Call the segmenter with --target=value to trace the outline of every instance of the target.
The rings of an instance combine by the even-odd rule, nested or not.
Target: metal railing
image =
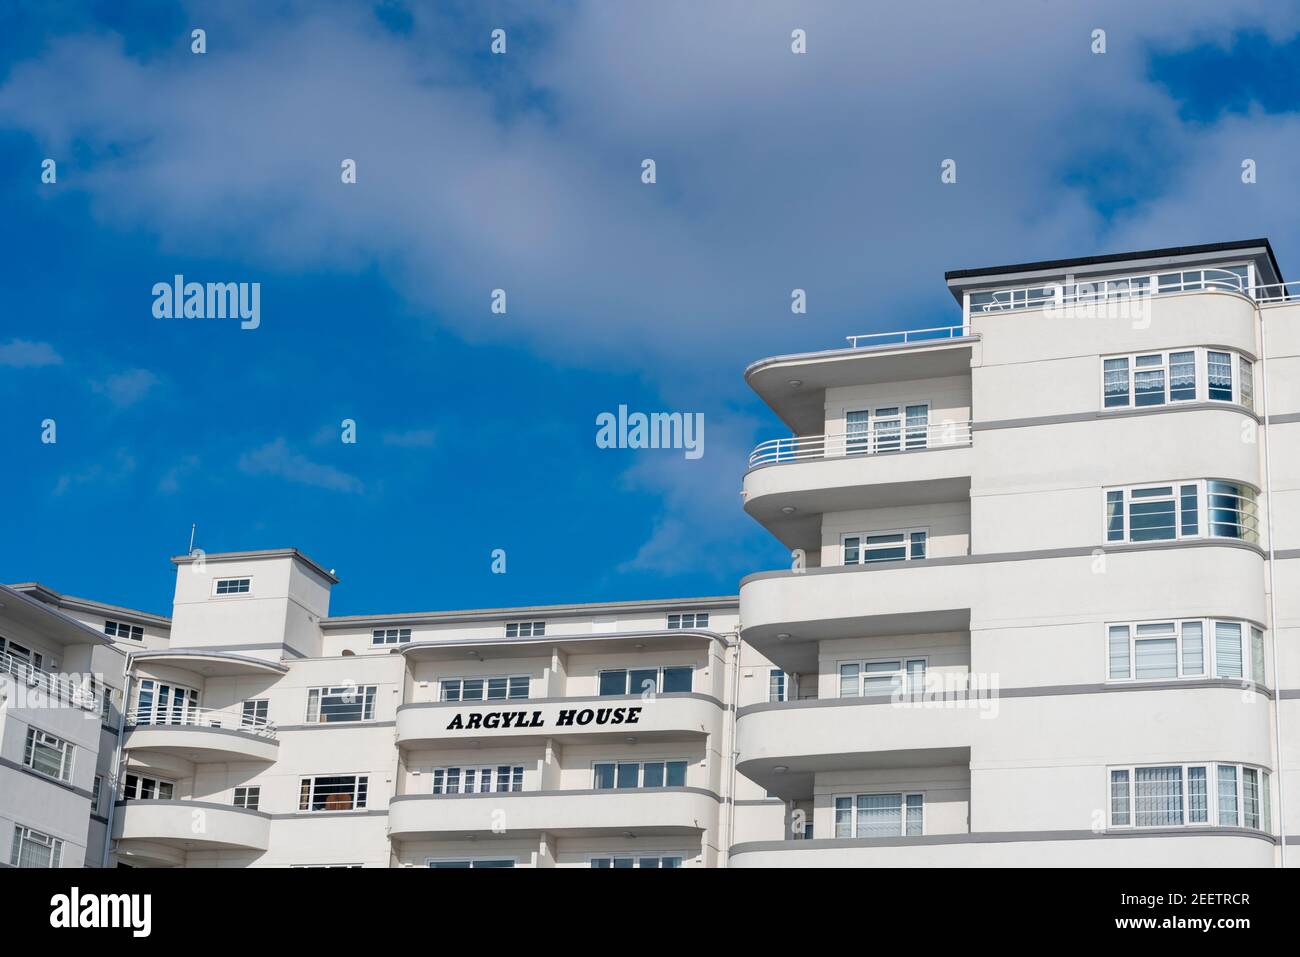
[[[924,328],[920,329],[846,336],[851,348],[864,348],[872,346],[907,344],[916,342],[942,340],[962,337],[969,334],[969,328],[963,325]]]
[[[90,710],[97,710],[100,706],[100,696],[96,693],[88,675],[71,677],[46,670],[35,665],[26,658],[15,656],[8,652],[0,652],[0,674],[8,674],[19,680],[27,688]]]
[[[1211,268],[1158,273],[1102,279],[973,292],[969,294],[969,315],[1045,308],[1062,309],[1085,306],[1089,307],[1155,295],[1167,295],[1192,291],[1219,290],[1250,295],[1249,279],[1245,273],[1226,269]]]
[[[967,421],[907,424],[892,419],[888,426],[873,421],[867,430],[842,434],[803,436],[770,440],[760,443],[749,455],[749,468],[767,464],[878,454],[889,452],[908,452],[934,448],[967,446],[971,444],[971,423]]]
[[[275,725],[265,718],[244,714],[241,710],[188,707],[160,708],[150,709],[135,708],[128,716],[128,725],[133,727],[148,726],[188,726],[235,730],[271,739],[276,739]]]
[[[1293,282],[1262,285],[1255,287],[1255,298],[1262,305],[1269,305],[1290,302],[1300,301],[1300,282],[1294,281]]]

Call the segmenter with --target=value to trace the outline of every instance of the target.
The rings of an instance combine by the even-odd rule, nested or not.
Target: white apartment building
[[[1270,866],[1297,861],[1281,841],[1296,806],[1300,693],[1300,316],[1266,239],[948,273],[961,321],[935,330],[850,337],[845,348],[761,360],[745,377],[794,435],[758,445],[743,476],[744,509],[792,552],[790,567],[748,575],[735,597],[330,617],[331,572],[293,549],[179,557],[170,619],[65,596],[30,582],[1,591],[0,862],[23,866],[303,867]]]

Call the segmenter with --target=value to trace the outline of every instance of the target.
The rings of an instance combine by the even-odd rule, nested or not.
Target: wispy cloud
[[[54,496],[62,496],[71,490],[85,487],[98,488],[120,484],[136,472],[136,459],[124,449],[118,449],[110,462],[97,462],[81,472],[63,474],[57,480],[53,492]]]
[[[153,373],[144,369],[132,369],[127,371],[110,375],[105,379],[90,382],[93,392],[104,396],[116,407],[125,408],[135,404],[143,399],[161,380]]]
[[[361,493],[365,487],[360,479],[331,465],[312,461],[305,456],[290,449],[285,439],[280,438],[242,454],[238,463],[240,470],[249,475],[273,475],[294,483],[346,493]]]
[[[14,339],[0,346],[0,366],[12,368],[36,368],[62,364],[63,360],[50,344],[21,339]]]
[[[180,462],[168,469],[159,480],[158,491],[162,494],[175,494],[180,489],[180,480],[186,476],[193,473],[200,465],[200,460],[198,456],[190,454],[183,457]]]
[[[413,429],[404,431],[391,431],[383,433],[381,440],[385,446],[404,448],[426,448],[434,445],[436,437],[434,430],[428,429]]]

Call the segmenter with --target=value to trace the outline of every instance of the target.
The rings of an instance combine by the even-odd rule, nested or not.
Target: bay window
[[[1218,480],[1194,480],[1158,485],[1148,485],[1104,490],[1105,539],[1109,542],[1143,542],[1177,540],[1202,537],[1229,538],[1258,543],[1256,491],[1249,486]]]
[[[1111,768],[1109,772],[1110,827],[1130,827],[1229,826],[1271,831],[1271,818],[1268,771],[1235,763],[1179,765]]]
[[[1108,660],[1108,679],[1112,681],[1178,678],[1239,678],[1263,684],[1266,678],[1263,630],[1246,622],[1209,619],[1107,624]]]
[[[1102,357],[1102,404],[1105,409],[1139,408],[1166,405],[1198,400],[1235,403],[1253,409],[1253,362],[1243,354],[1206,348],[1184,348],[1175,350]]]

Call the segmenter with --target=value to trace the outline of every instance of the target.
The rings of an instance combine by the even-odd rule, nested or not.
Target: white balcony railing
[[[910,344],[919,342],[959,338],[969,334],[969,329],[963,325],[943,326],[893,332],[876,333],[846,336],[851,348],[865,348],[875,346]]]
[[[36,666],[26,659],[6,652],[0,652],[0,674],[11,675],[31,691],[49,696],[89,710],[98,710],[101,699],[94,689],[93,681],[89,675],[70,676],[51,672]]]
[[[142,726],[187,726],[235,730],[275,740],[276,736],[275,725],[265,718],[247,714],[240,710],[182,707],[151,710],[137,709],[128,716],[128,724],[133,727]]]
[[[1255,290],[1255,298],[1262,305],[1280,304],[1279,303],[1300,301],[1300,282],[1291,282],[1257,286]]]
[[[867,430],[843,434],[803,436],[769,440],[758,445],[749,455],[749,468],[770,464],[896,452],[909,452],[935,448],[967,446],[971,444],[971,423],[967,421],[950,421],[921,424],[903,424],[898,420],[890,420],[890,424],[872,423]]]
[[[1251,294],[1247,272],[1243,267],[1238,270],[1212,268],[1179,271],[974,292],[969,294],[969,311],[971,315],[1044,308],[1050,309],[1091,308],[1156,295],[1167,295],[1194,291],[1219,290]]]

